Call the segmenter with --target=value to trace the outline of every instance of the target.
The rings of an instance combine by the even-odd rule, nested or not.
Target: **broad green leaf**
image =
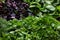
[[[47,5],[46,8],[52,11],[56,10],[55,9],[55,7],[51,5]]]
[[[60,11],[60,6],[57,6],[57,10]]]

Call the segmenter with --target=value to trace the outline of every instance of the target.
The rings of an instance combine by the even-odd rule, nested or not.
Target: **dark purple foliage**
[[[8,20],[16,18],[16,19],[20,19],[21,16],[20,15],[24,16],[22,17],[26,17],[30,14],[29,13],[31,14],[32,13],[29,9],[28,11],[29,8],[29,5],[26,3],[22,1],[24,0],[5,0],[5,3],[0,3],[0,16],[1,16],[6,19]]]

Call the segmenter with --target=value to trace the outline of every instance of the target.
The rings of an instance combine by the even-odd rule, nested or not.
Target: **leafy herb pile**
[[[23,0],[28,3],[29,3],[30,7],[30,8],[35,15],[40,16],[42,16],[39,14],[46,15],[50,15],[57,19],[58,20],[60,20],[60,0]]]
[[[60,40],[60,0],[0,0],[0,40]]]
[[[15,19],[7,22],[5,21],[4,22],[1,19],[0,22],[2,22],[2,23],[0,23],[0,24],[3,24],[0,29],[2,29],[0,30],[0,38],[1,40],[60,40],[60,23],[56,20],[54,18],[51,17],[45,16],[44,17],[33,17],[33,16],[32,17],[27,17],[26,19],[23,19],[23,20],[17,20],[17,19]],[[3,30],[1,31],[1,30]],[[3,23],[4,23],[4,24]],[[8,23],[8,24],[7,23]],[[6,27],[5,27],[6,26]]]

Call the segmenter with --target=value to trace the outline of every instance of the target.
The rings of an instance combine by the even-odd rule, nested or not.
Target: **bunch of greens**
[[[22,20],[18,20],[16,19],[8,21],[4,21],[5,20],[2,21],[0,20],[2,23],[1,22],[0,24],[2,24],[2,26],[0,26],[4,28],[4,30],[2,29],[3,31],[0,30],[1,34],[0,32],[1,36],[0,34],[0,40],[60,40],[60,23],[52,17],[51,16],[47,17],[49,16],[40,17],[36,17],[32,16],[33,17],[28,17]],[[3,25],[6,25],[6,27],[4,26]],[[5,23],[7,22],[7,24]],[[5,24],[3,24],[3,23],[4,23]],[[0,28],[0,29],[1,29],[1,28]]]
[[[30,8],[35,15],[39,14],[43,13],[41,14],[44,15],[42,14],[51,15],[56,18],[59,17],[60,17],[60,0],[23,0],[26,2],[29,4],[30,4]],[[37,15],[39,16],[41,15]]]

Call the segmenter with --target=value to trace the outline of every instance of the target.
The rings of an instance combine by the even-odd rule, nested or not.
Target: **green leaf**
[[[60,11],[60,6],[57,6],[57,10]]]
[[[55,7],[51,5],[47,5],[46,8],[52,11],[55,11]]]

